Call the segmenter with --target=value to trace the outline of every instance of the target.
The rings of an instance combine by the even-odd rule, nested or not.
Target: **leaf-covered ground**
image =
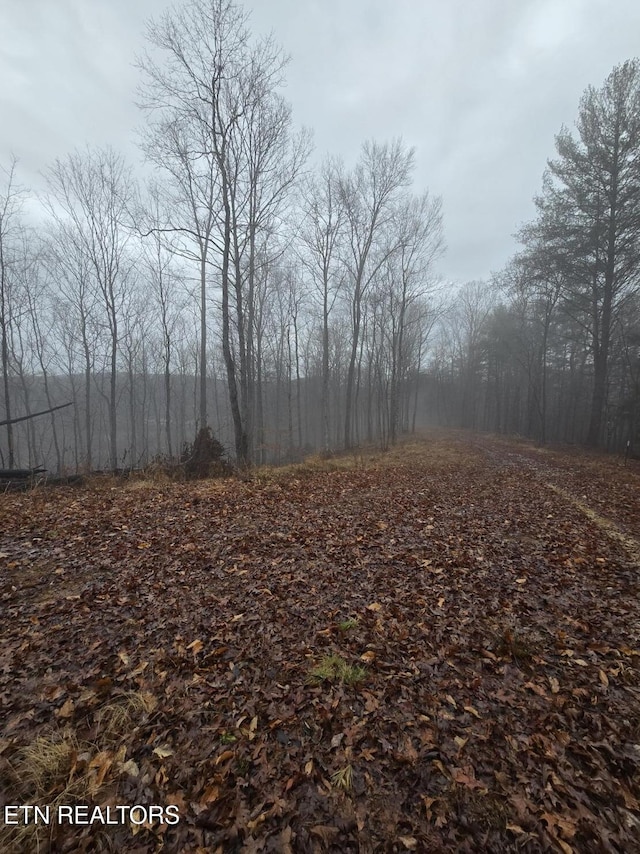
[[[436,436],[381,457],[304,467],[247,480],[190,484],[107,483],[0,496],[0,553],[2,632],[0,655],[0,779],[4,804],[175,805],[180,824],[56,826],[0,829],[2,850],[167,852],[640,851],[640,565],[640,476],[637,465],[593,455],[550,452],[486,437]]]

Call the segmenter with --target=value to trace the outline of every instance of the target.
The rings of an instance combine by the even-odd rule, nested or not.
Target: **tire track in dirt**
[[[578,499],[568,491],[551,482],[547,481],[542,484],[550,489],[570,503],[579,510],[596,525],[610,538],[622,545],[625,550],[634,563],[640,566],[640,542],[636,539],[626,535],[610,520],[598,514],[586,504]]]
[[[640,542],[637,538],[626,535],[614,521],[600,514],[570,491],[553,482],[549,477],[558,477],[561,473],[549,460],[533,459],[516,451],[490,447],[482,443],[474,443],[475,447],[483,452],[486,458],[499,468],[520,469],[524,468],[533,473],[540,485],[554,492],[578,510],[602,531],[608,538],[621,545],[632,562],[640,568]]]

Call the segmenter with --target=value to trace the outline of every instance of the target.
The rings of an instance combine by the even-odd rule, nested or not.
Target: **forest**
[[[225,0],[197,2],[148,23],[147,52],[138,58],[142,170],[109,147],[78,149],[48,165],[45,191],[34,195],[21,185],[19,158],[2,165],[0,188],[0,467],[43,466],[53,473],[143,467],[153,461],[177,459],[202,427],[210,427],[237,465],[294,462],[313,452],[329,453],[368,444],[389,448],[402,435],[424,426],[466,427],[616,450],[637,444],[640,359],[638,280],[640,217],[640,64],[632,59],[614,68],[601,86],[584,91],[575,129],[558,128],[555,155],[547,162],[532,222],[517,224],[519,251],[486,281],[446,282],[438,274],[438,261],[445,249],[442,199],[414,186],[415,152],[400,139],[363,141],[358,160],[350,166],[335,154],[313,157],[310,131],[296,128],[290,105],[282,94],[288,60],[274,39],[254,36],[243,8]]]
[[[447,199],[420,185],[419,151],[400,137],[363,140],[353,161],[313,148],[312,131],[298,126],[284,93],[289,59],[274,38],[255,35],[247,11],[232,0],[190,0],[148,22],[145,51],[137,57],[140,164],[110,146],[85,146],[51,160],[37,192],[23,185],[19,153],[0,167],[0,849],[8,854],[327,854],[637,852],[640,826],[640,60],[625,60],[581,96],[574,128],[559,127],[528,222],[513,224],[517,247],[500,269],[478,280],[449,281],[439,272],[446,253]]]

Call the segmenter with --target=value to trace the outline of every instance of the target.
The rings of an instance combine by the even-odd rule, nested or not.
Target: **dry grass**
[[[339,452],[328,457],[321,454],[314,454],[306,458],[303,462],[277,467],[271,466],[259,467],[252,470],[246,479],[259,483],[263,483],[291,479],[303,479],[318,473],[342,471],[365,470],[402,466],[408,467],[415,466],[437,470],[454,466],[466,467],[477,464],[481,457],[478,451],[473,451],[463,439],[458,442],[449,434],[445,435],[435,431],[433,433],[400,441],[397,445],[385,450],[375,447],[365,447],[349,452]]]
[[[157,700],[153,695],[143,692],[126,692],[98,710],[96,720],[100,727],[99,744],[79,742],[73,731],[69,729],[38,737],[20,750],[1,781],[12,794],[11,803],[36,805],[42,810],[49,807],[51,824],[34,823],[0,826],[0,851],[4,854],[20,854],[50,850],[51,835],[55,830],[55,817],[58,806],[81,802],[96,801],[104,790],[125,768],[126,747],[121,746],[119,750],[107,748],[127,735],[156,708]]]
[[[161,491],[167,484],[171,483],[170,478],[165,478],[153,476],[147,479],[138,478],[127,481],[123,488],[128,492],[144,492]]]
[[[246,471],[237,473],[235,478],[215,477],[204,479],[198,485],[198,493],[217,492],[232,488],[238,479],[259,485],[296,479],[301,480],[319,473],[375,469],[400,466],[416,466],[437,470],[445,467],[473,465],[480,457],[479,453],[470,448],[464,437],[456,440],[455,434],[435,430],[428,433],[400,440],[395,446],[383,449],[377,446],[364,446],[348,451],[339,451],[328,455],[316,453],[306,457],[303,461],[279,466],[257,466]],[[179,466],[174,469],[151,465],[143,472],[126,479],[107,473],[93,476],[87,482],[87,488],[92,491],[105,492],[115,489],[122,489],[132,492],[144,492],[162,489],[171,484],[185,482]]]
[[[17,762],[16,773],[19,780],[28,791],[39,796],[44,796],[67,781],[76,763],[78,755],[82,750],[73,732],[49,737],[40,737],[20,751]]]
[[[12,769],[12,800],[13,804],[36,805],[42,809],[49,808],[52,821],[50,825],[34,822],[26,824],[0,826],[0,850],[9,854],[18,854],[48,850],[48,842],[55,826],[53,819],[59,805],[71,803],[85,798],[88,790],[87,776],[77,769],[86,767],[90,746],[79,743],[72,732],[68,731],[37,738],[18,753]]]
[[[108,704],[101,707],[96,716],[96,721],[100,728],[100,739],[109,742],[119,741],[123,737],[128,734],[148,715],[157,707],[157,700],[153,695],[145,692],[127,692]]]
[[[102,474],[92,474],[86,477],[84,483],[84,488],[90,492],[99,494],[122,489],[124,484],[129,482],[115,475],[108,473]]]
[[[351,470],[358,467],[352,455],[341,457],[325,458],[319,455],[312,455],[304,460],[303,462],[280,466],[265,466],[257,467],[249,472],[245,479],[261,484],[292,479],[303,479],[318,473]]]
[[[402,466],[407,467],[418,466],[422,468],[438,470],[443,468],[456,467],[466,467],[476,465],[481,458],[480,454],[469,447],[468,443],[463,441],[458,442],[449,434],[446,439],[439,433],[408,439],[397,444],[382,455],[378,464],[384,467],[395,467]]]
[[[353,781],[353,770],[352,765],[348,764],[343,768],[337,771],[331,775],[331,782],[333,787],[347,791],[351,790]]]

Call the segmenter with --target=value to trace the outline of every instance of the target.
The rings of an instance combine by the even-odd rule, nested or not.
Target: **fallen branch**
[[[36,467],[37,468],[25,469],[0,469],[0,479],[25,479],[46,472],[46,468]]]
[[[25,421],[46,414],[71,406],[73,402],[62,404],[54,407],[24,416],[16,418],[0,421],[0,427]]]

